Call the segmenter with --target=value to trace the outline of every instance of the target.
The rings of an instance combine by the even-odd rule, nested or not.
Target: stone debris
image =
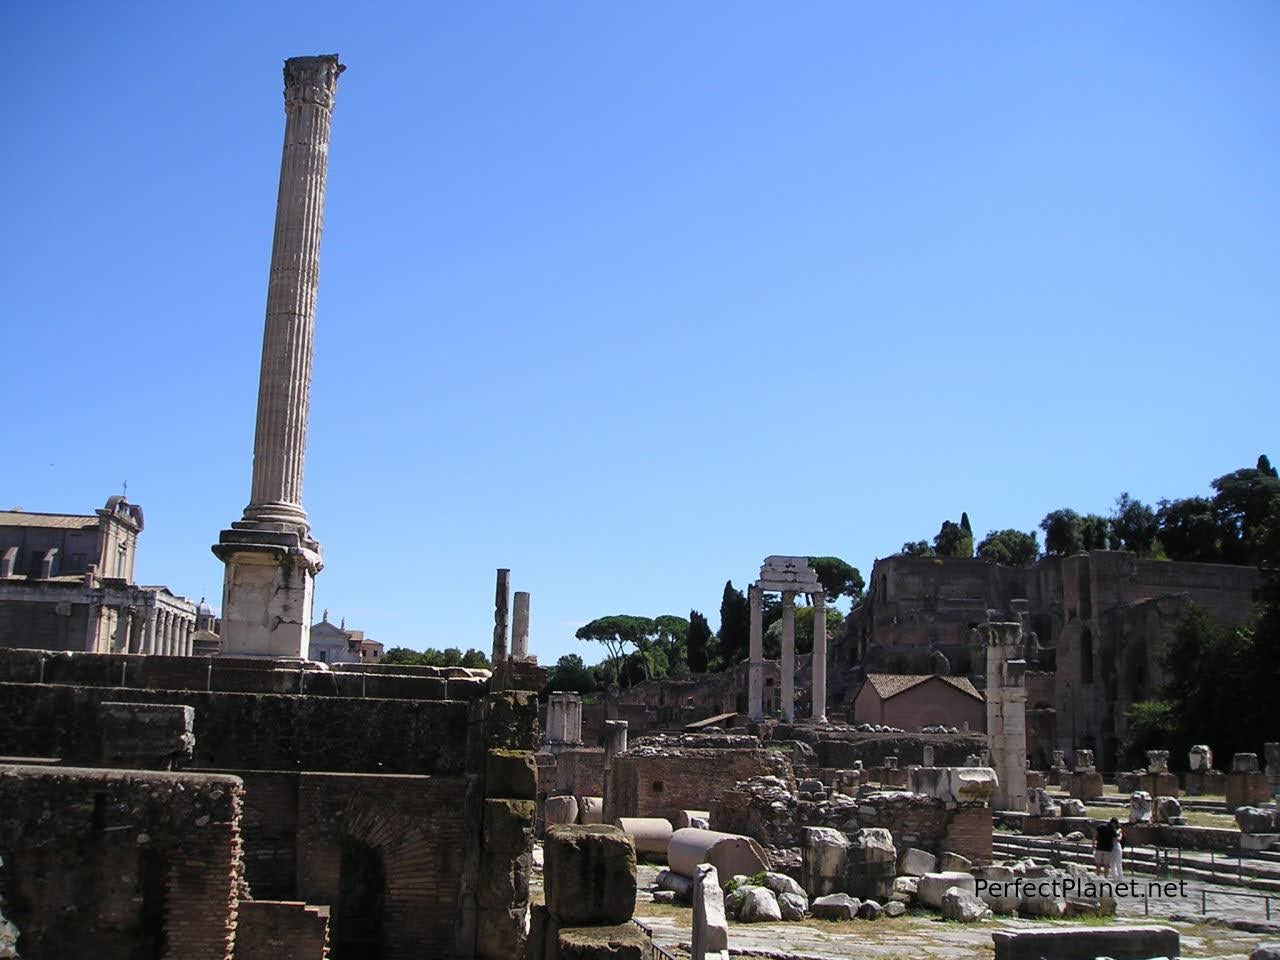
[[[817,898],[812,901],[810,909],[814,918],[837,921],[854,919],[861,905],[859,900],[844,893],[836,893]]]
[[[902,916],[907,912],[907,905],[897,900],[891,900],[884,905],[884,916],[890,918],[894,918]]]
[[[941,906],[943,915],[946,920],[966,923],[977,922],[992,918],[991,908],[979,897],[957,886],[952,886],[943,893]]]
[[[821,896],[838,892],[846,871],[849,842],[846,836],[836,829],[824,827],[807,827],[804,831],[804,845],[802,855],[801,885],[810,896]]]
[[[692,960],[705,960],[706,954],[719,954],[728,950],[728,925],[723,897],[716,868],[708,864],[699,866],[692,881],[693,901]]]
[[[1131,794],[1129,803],[1130,807],[1130,814],[1129,819],[1131,823],[1151,822],[1153,814],[1153,801],[1151,795],[1144,791],[1136,791]]]
[[[547,831],[544,843],[544,875],[546,906],[551,915],[565,926],[624,923],[633,915],[636,896],[636,857],[633,841],[616,827],[601,825],[554,826]]]
[[[918,877],[927,873],[936,872],[938,865],[937,857],[930,852],[914,848],[908,848],[901,856],[898,869],[900,874],[910,876]]]
[[[923,905],[937,910],[941,909],[945,893],[951,888],[956,887],[967,893],[976,895],[976,884],[973,876],[967,873],[955,872],[939,872],[926,874],[918,879],[917,895],[919,902]]]
[[[985,881],[977,887],[977,894],[991,909],[993,913],[1007,915],[1016,913],[1019,903],[1019,897],[1012,886],[1015,875],[1013,870],[1005,866],[992,865],[976,867],[971,871],[976,881]],[[995,890],[1000,890],[1000,895],[996,895]],[[1001,886],[991,886],[997,883]]]
[[[758,886],[747,886],[744,891],[739,902],[738,919],[746,923],[780,921],[782,917],[781,909],[775,894],[767,888]]]
[[[807,902],[808,898],[802,886],[791,877],[781,873],[773,872],[765,872],[763,878],[763,885],[778,895],[786,893],[803,898]]]
[[[1237,808],[1234,812],[1234,816],[1242,833],[1249,834],[1266,834],[1280,832],[1280,809],[1274,805],[1266,807],[1244,806]]]
[[[1181,802],[1175,797],[1169,796],[1160,796],[1155,798],[1154,805],[1154,822],[1171,825],[1184,825],[1188,822],[1182,811]]]
[[[913,876],[900,876],[895,879],[890,899],[905,904],[909,904],[917,898],[919,877]]]
[[[941,872],[968,872],[972,869],[973,865],[972,861],[962,855],[948,851],[942,854],[938,864],[938,870]]]
[[[802,920],[807,915],[809,904],[807,898],[791,893],[783,892],[777,897],[781,914],[783,920],[790,921]]]
[[[927,725],[922,727],[920,732],[926,734],[948,734],[955,735],[961,732],[959,728],[953,726],[937,725]]]
[[[1062,817],[1083,817],[1087,816],[1087,811],[1084,802],[1078,799],[1069,798],[1062,801],[1060,807]]]
[[[884,909],[880,903],[872,899],[867,899],[862,901],[857,912],[857,916],[862,919],[873,920],[877,920],[883,915]]]

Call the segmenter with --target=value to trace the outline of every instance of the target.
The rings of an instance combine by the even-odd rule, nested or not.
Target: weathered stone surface
[[[486,799],[484,803],[483,844],[487,851],[519,854],[528,851],[532,844],[533,823],[536,813],[536,804],[532,801],[497,799]]]
[[[1232,773],[1253,773],[1259,771],[1259,761],[1256,753],[1241,752],[1233,755]]]
[[[763,885],[777,894],[789,893],[801,897],[807,901],[808,897],[803,888],[799,883],[788,875],[776,872],[765,872],[763,879]]]
[[[970,871],[975,880],[976,894],[982,900],[997,914],[1011,914],[1016,912],[1019,904],[1019,897],[1012,885],[1015,877],[1013,870],[1004,866],[991,865],[975,867]]]
[[[603,822],[603,798],[595,796],[576,796],[578,807],[578,822],[582,824],[599,824]]]
[[[907,905],[897,900],[891,900],[884,905],[884,916],[890,918],[894,918],[902,916],[907,912]]]
[[[1180,801],[1176,797],[1160,796],[1154,800],[1154,818],[1157,823],[1170,824],[1183,824],[1187,821],[1183,815]]]
[[[712,863],[721,878],[732,877],[740,874],[752,875],[769,869],[771,865],[767,854],[756,841],[749,837],[691,828],[684,828],[673,833],[667,847],[668,863],[673,870],[687,876],[692,876],[698,863]]]
[[[1063,801],[1060,806],[1061,816],[1068,817],[1083,817],[1087,815],[1087,811],[1084,802],[1078,799],[1070,798]]]
[[[779,906],[783,920],[792,921],[804,919],[808,909],[808,898],[786,892],[778,894]]]
[[[938,864],[938,872],[969,872],[973,866],[972,861],[962,855],[947,851],[942,854]]]
[[[866,899],[861,902],[856,915],[861,919],[872,920],[880,919],[884,912],[884,909],[878,901],[871,899]]]
[[[693,892],[693,879],[674,872],[669,869],[664,869],[658,873],[654,884],[662,891],[672,892],[678,899],[687,902],[691,900]]]
[[[1280,832],[1280,811],[1275,807],[1258,807],[1245,806],[1237,808],[1234,812],[1234,816],[1241,831],[1248,834],[1263,834]]]
[[[1039,960],[1050,957],[1056,960],[1092,960],[1099,957],[1108,957],[1117,960],[1146,960],[1153,957],[1177,957],[1181,955],[1180,938],[1176,930],[1165,927],[1117,925],[1113,927],[1056,926],[1051,929],[1003,930],[993,932],[994,960]]]
[[[98,704],[97,715],[102,737],[102,759],[107,765],[167,768],[181,765],[191,760],[194,752],[194,707],[174,704],[103,702]]]
[[[1018,910],[1028,916],[1055,918],[1064,917],[1068,911],[1068,903],[1063,896],[1042,895],[1038,884],[1021,887],[1021,893]]]
[[[708,953],[714,954],[728,949],[728,926],[723,897],[716,868],[709,864],[700,865],[691,883],[693,890],[692,960],[703,960]]]
[[[892,892],[893,882],[896,876],[897,854],[890,832],[883,828],[864,828],[851,838],[846,878],[847,888],[854,896],[887,899]]]
[[[1280,941],[1260,944],[1252,950],[1249,956],[1249,960],[1280,960]]]
[[[941,907],[944,918],[951,921],[969,923],[991,918],[992,912],[986,903],[974,894],[953,885],[943,894]]]
[[[938,870],[937,857],[933,854],[917,848],[909,848],[902,854],[899,865],[899,873],[904,875],[917,877]]]
[[[558,960],[648,960],[651,954],[650,943],[643,931],[635,924],[624,923],[611,926],[585,926],[560,929],[557,940]]]
[[[773,892],[764,887],[751,886],[746,888],[742,896],[739,911],[739,919],[744,923],[778,921],[782,919],[781,911],[777,898]]]
[[[861,904],[859,900],[843,893],[835,893],[814,899],[811,903],[810,909],[813,916],[819,919],[839,921],[854,919]]]
[[[1130,797],[1130,814],[1129,819],[1131,823],[1150,822],[1153,814],[1153,803],[1151,795],[1144,791],[1134,791]]]
[[[578,818],[578,806],[576,798],[572,796],[548,796],[544,805],[544,818],[547,826],[560,825],[571,825],[576,823]]]
[[[917,897],[922,905],[935,909],[941,909],[944,894],[952,887],[957,887],[968,894],[977,894],[974,878],[969,873],[952,872],[938,872],[923,875],[918,879]]]
[[[1190,748],[1189,755],[1189,770],[1198,772],[1211,769],[1213,765],[1213,756],[1211,748],[1207,745],[1194,745]]]
[[[801,883],[808,896],[818,896],[838,892],[846,872],[849,842],[843,833],[833,828],[819,827],[805,827]]]
[[[537,769],[531,752],[501,749],[487,751],[485,769],[485,790],[488,797],[526,800],[535,800],[537,795]]]
[[[636,893],[636,862],[634,845],[628,837],[615,827],[602,825],[578,825],[549,827],[544,843],[544,880],[547,909],[564,925],[624,923],[633,916]]]
[[[891,899],[910,904],[917,896],[919,878],[915,876],[900,876],[895,879],[891,895]]]
[[[660,817],[624,817],[615,819],[614,824],[632,839],[638,854],[666,861],[668,854],[668,846],[673,834],[672,826],[668,820]],[[692,876],[694,871],[690,870],[686,875]]]

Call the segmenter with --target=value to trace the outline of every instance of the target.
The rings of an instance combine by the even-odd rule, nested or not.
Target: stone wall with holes
[[[678,812],[685,809],[708,809],[721,794],[733,789],[737,782],[755,776],[773,775],[793,783],[794,775],[788,752],[763,748],[717,748],[681,747],[665,750],[640,752],[629,750],[611,759],[606,782],[604,820],[608,823],[619,817],[662,817],[674,820]]]
[[[0,767],[0,913],[17,928],[19,957],[93,957],[97,960],[126,960],[160,955],[188,960],[227,960],[231,957],[241,880],[239,866],[242,783],[230,776],[9,765]]]

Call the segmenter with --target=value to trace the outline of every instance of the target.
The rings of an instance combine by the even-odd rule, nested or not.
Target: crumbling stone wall
[[[239,903],[235,945],[235,960],[325,960],[328,948],[328,928],[329,908],[296,902],[246,900]]]
[[[0,755],[56,757],[67,763],[96,764],[102,745],[96,705],[113,701],[187,704],[195,708],[193,768],[354,772],[374,770],[391,773],[456,774],[463,771],[467,708],[465,701],[387,700],[173,690],[148,690],[37,684],[0,683]]]
[[[133,960],[141,956],[193,960],[230,960],[241,881],[239,867],[242,782],[234,777],[203,774],[136,772],[11,765],[0,768],[0,895],[5,915],[19,930],[18,952],[21,957],[93,957],[102,960]]]
[[[601,748],[580,748],[559,751],[556,755],[556,775],[555,792],[571,794],[575,796],[603,796],[604,784],[605,751]]]
[[[776,740],[799,740],[813,746],[819,766],[826,768],[851,769],[858,760],[867,768],[883,766],[886,757],[896,756],[900,767],[924,763],[924,746],[933,746],[933,764],[940,766],[960,766],[970,754],[980,755],[987,747],[986,737],[980,732],[969,734],[925,734],[913,733],[891,734],[864,733],[848,727],[819,727],[803,724],[775,724],[770,734]]]
[[[755,776],[774,775],[792,783],[794,778],[788,752],[758,747],[672,747],[647,745],[642,742],[611,759],[606,785],[604,819],[608,824],[620,817],[663,817],[674,821],[679,811],[686,809],[706,809],[722,794],[733,789],[737,782]]]

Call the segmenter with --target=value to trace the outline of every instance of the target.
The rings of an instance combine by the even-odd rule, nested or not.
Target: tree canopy
[[[1038,557],[1038,541],[1035,533],[1026,533],[1012,528],[998,531],[991,531],[978,545],[976,555],[981,559],[991,561],[1004,566],[1022,566],[1032,562]]]
[[[491,667],[488,657],[479,650],[469,649],[464,652],[455,646],[443,649],[428,648],[422,651],[418,651],[402,647],[393,647],[385,652],[380,662],[388,664],[413,665],[440,667],[464,667],[476,669],[487,669]]]
[[[834,601],[842,596],[847,597],[857,603],[862,597],[865,586],[865,581],[859,570],[839,557],[807,557],[808,561],[816,573],[829,601]]]

